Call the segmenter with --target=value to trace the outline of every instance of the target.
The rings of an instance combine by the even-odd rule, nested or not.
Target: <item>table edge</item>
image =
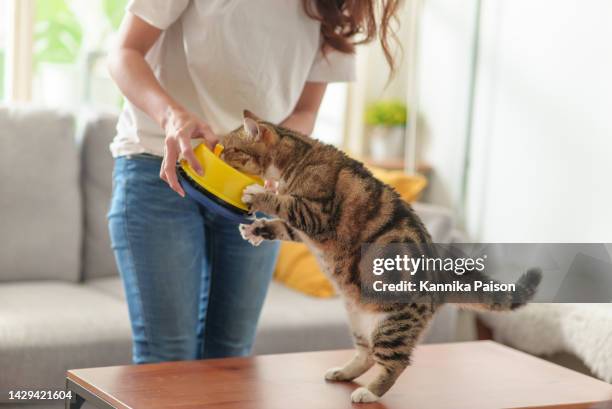
[[[131,407],[120,401],[108,394],[104,392],[99,388],[85,381],[72,372],[72,370],[68,370],[66,373],[66,380],[71,382],[83,389],[88,393],[94,396],[108,405],[112,408],[117,409],[132,409]]]

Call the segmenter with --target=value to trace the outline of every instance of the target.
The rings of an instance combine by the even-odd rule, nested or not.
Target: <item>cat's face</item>
[[[244,173],[263,177],[270,162],[269,154],[274,139],[273,130],[266,126],[260,123],[259,119],[249,112],[245,110],[243,122],[243,126],[231,132],[223,137],[221,141],[224,147],[221,158],[231,166]]]

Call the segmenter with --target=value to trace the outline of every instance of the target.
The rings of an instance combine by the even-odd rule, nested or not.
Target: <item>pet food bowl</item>
[[[212,152],[205,144],[200,144],[194,150],[195,155],[204,171],[204,175],[199,175],[189,164],[185,159],[181,160],[178,169],[179,181],[187,196],[193,199],[212,212],[233,222],[247,224],[252,223],[255,218],[248,212],[248,207],[241,199],[245,188],[250,185],[255,184],[263,185],[263,181],[258,177],[245,174],[235,169],[222,160],[220,156],[224,147],[218,143]]]

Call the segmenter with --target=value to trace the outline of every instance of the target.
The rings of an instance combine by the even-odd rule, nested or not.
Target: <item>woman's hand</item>
[[[180,155],[185,158],[198,173],[202,173],[201,167],[195,158],[190,141],[195,138],[204,138],[205,142],[212,148],[218,139],[207,124],[181,107],[162,87],[145,58],[151,48],[161,35],[163,31],[129,12],[125,16],[120,29],[116,46],[109,54],[109,68],[111,75],[127,99],[140,109],[146,113],[162,127],[166,134],[164,156],[160,172],[160,177],[169,184],[172,189],[184,197],[184,192],[179,183],[176,173],[176,163]]]
[[[203,175],[203,170],[193,151],[191,144],[192,139],[202,138],[207,145],[212,149],[218,140],[208,124],[198,118],[193,114],[182,108],[178,108],[168,107],[162,126],[165,132],[164,156],[160,171],[160,178],[164,180],[170,187],[184,198],[185,194],[179,183],[176,171],[176,163],[180,158],[184,158],[198,174]]]

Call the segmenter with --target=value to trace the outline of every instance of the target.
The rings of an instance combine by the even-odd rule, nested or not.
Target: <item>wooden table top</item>
[[[333,351],[271,355],[248,358],[239,358],[72,370],[67,373],[68,378],[117,408],[152,409],[160,408],[287,409],[336,409],[362,407],[372,409],[450,408],[454,409],[505,408],[554,408],[575,409],[612,407],[593,403],[612,400],[612,386],[606,383],[490,341],[418,346],[411,367],[405,371],[394,386],[377,404],[351,404],[350,392],[369,379],[368,373],[354,383],[332,383],[324,381],[323,374],[327,368],[340,365],[352,355],[352,351]]]

